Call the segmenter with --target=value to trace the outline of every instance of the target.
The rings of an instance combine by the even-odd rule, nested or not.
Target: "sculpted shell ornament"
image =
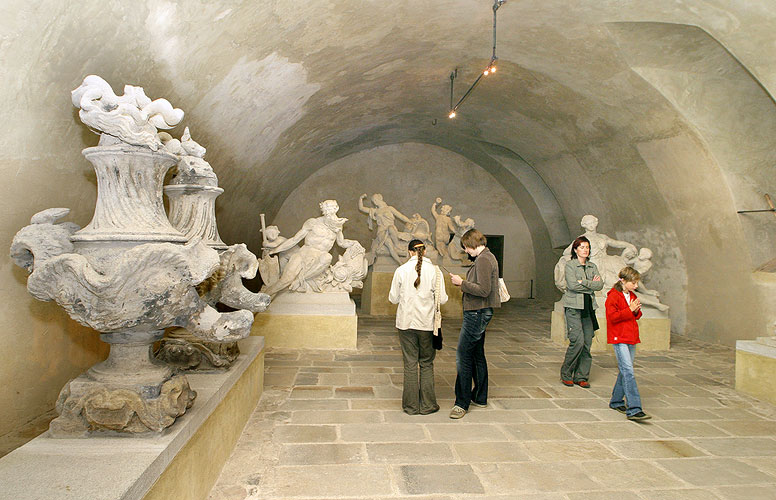
[[[72,253],[52,257],[36,267],[28,279],[27,288],[35,298],[43,301],[54,300],[75,320],[98,331],[107,332],[130,329],[143,326],[156,328],[168,325],[185,325],[190,317],[203,307],[193,287],[219,266],[218,255],[197,242],[183,246],[167,243],[139,245],[125,252],[106,274],[96,270],[86,257]]]

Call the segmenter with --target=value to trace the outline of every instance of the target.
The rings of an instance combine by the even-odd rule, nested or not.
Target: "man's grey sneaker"
[[[609,407],[612,409],[617,411],[621,413],[626,413],[627,407],[625,406],[620,406],[616,407]]]
[[[451,419],[459,419],[463,417],[466,413],[466,410],[456,405],[451,410],[450,415],[449,415]]]
[[[640,412],[635,414],[627,417],[628,420],[641,421],[647,420],[651,418],[651,417],[642,411]]]
[[[487,407],[487,403],[483,404],[478,403],[474,401],[471,401],[471,405],[482,408],[486,408]]]

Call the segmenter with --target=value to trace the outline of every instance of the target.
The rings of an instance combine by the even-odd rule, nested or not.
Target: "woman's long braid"
[[[413,249],[417,254],[417,263],[416,265],[417,277],[414,283],[414,286],[416,289],[419,285],[421,280],[421,269],[422,265],[423,257],[425,253],[425,245],[421,243],[414,246]]]

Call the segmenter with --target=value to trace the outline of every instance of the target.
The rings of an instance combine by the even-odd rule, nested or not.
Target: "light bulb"
[[[456,114],[455,111],[451,111],[448,116],[450,119],[455,118]]]
[[[496,67],[494,66],[490,68],[490,72],[493,73],[497,72],[496,71]]]
[[[489,73],[489,69],[490,68],[486,69],[483,73],[484,76],[487,76]]]

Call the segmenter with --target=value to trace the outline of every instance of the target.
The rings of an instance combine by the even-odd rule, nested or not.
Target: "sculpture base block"
[[[639,321],[639,334],[641,342],[637,349],[643,351],[661,351],[670,349],[670,318],[646,318],[642,317]],[[565,314],[561,311],[553,310],[551,320],[551,339],[554,344],[567,346]],[[591,348],[591,352],[600,352],[612,349],[607,340],[605,316],[597,316],[600,329],[596,331]]]
[[[396,316],[397,305],[391,304],[388,299],[393,273],[371,271],[365,281],[361,301],[361,314],[376,316]],[[448,295],[448,302],[440,307],[444,318],[462,318],[462,293],[459,287],[453,286],[448,275],[443,272],[445,283],[445,290]],[[459,274],[465,275],[465,271]]]
[[[325,349],[355,349],[357,345],[357,316],[355,310],[355,304],[347,292],[306,293],[284,292],[276,296],[266,311],[256,315],[252,328],[251,335],[263,336],[267,347]]]
[[[776,405],[776,388],[772,382],[776,376],[776,347],[766,345],[757,341],[746,341],[738,340],[736,344],[735,384],[736,390]]]
[[[0,496],[20,500],[47,498],[62,500],[158,500],[176,498],[191,500],[206,500],[263,390],[264,350],[262,338],[253,337],[240,341],[241,355],[230,370],[216,373],[188,375],[191,387],[199,393],[195,405],[163,434],[147,438],[95,437],[87,439],[52,439],[46,433],[0,459],[0,482],[3,486]]]

